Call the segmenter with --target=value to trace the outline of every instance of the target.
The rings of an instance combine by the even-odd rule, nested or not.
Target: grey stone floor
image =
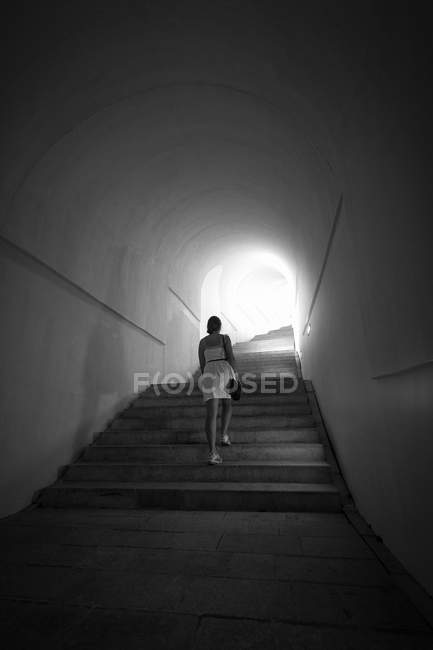
[[[343,514],[204,512],[142,510],[132,511],[32,509],[0,521],[1,604],[0,617],[2,646],[7,650],[23,649],[90,650],[180,649],[341,650],[432,650],[433,644],[432,629],[403,592],[399,590],[379,560]]]

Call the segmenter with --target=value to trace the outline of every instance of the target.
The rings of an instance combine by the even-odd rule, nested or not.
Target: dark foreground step
[[[151,429],[158,428],[173,429],[193,431],[204,431],[204,412],[202,417],[191,418],[187,417],[172,417],[168,412],[162,412],[159,416],[151,417],[121,417],[117,418],[112,422],[111,427],[115,429],[140,429],[147,428]],[[315,425],[314,419],[311,415],[288,416],[272,415],[272,414],[260,416],[245,416],[237,415],[234,410],[231,423],[234,429],[272,428],[295,427],[295,428],[306,427],[311,427]]]
[[[204,454],[201,462],[180,464],[176,463],[154,464],[100,462],[78,462],[68,467],[62,477],[63,482],[75,481],[96,482],[104,481],[125,482],[158,481],[165,482],[196,481],[200,482],[211,481],[243,482],[326,483],[330,483],[330,466],[325,462],[265,461],[232,461],[213,466],[207,464],[207,454],[204,449]]]
[[[149,443],[164,444],[192,444],[203,443],[206,437],[203,431],[192,432],[161,429],[146,430],[142,429],[130,430],[124,429],[118,430],[112,429],[96,434],[94,445],[137,445]],[[315,427],[309,428],[287,428],[238,430],[230,428],[230,435],[233,445],[259,443],[264,444],[281,443],[314,443],[319,442],[319,434]]]
[[[137,445],[98,445],[94,444],[86,448],[80,461],[99,462],[103,461],[116,462],[133,462],[137,461],[149,463],[187,463],[203,461],[207,453],[207,444],[150,444]],[[234,444],[221,448],[225,461],[271,460],[276,461],[282,460],[303,461],[324,461],[324,449],[322,444],[279,444]]]
[[[41,506],[63,508],[71,507],[123,509],[152,508],[192,510],[260,511],[275,512],[339,512],[341,508],[340,496],[336,488],[331,484],[257,483],[198,482],[144,483],[127,484],[114,482],[97,484],[96,483],[57,483],[45,489],[36,499]]]

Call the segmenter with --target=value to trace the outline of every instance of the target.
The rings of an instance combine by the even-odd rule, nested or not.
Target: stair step
[[[68,467],[62,478],[64,482],[77,481],[114,481],[118,482],[153,481],[169,482],[194,481],[209,481],[254,482],[259,483],[263,482],[330,483],[330,469],[328,464],[323,462],[263,461],[240,461],[224,462],[220,465],[212,466],[206,465],[207,454],[205,451],[201,462],[180,464],[175,463],[169,464],[110,463],[78,462]]]
[[[206,458],[207,450],[207,444],[150,444],[136,445],[92,445],[86,448],[81,460],[93,462],[110,461],[120,462],[125,461],[145,461],[149,463],[162,463],[167,462],[186,463],[202,461]],[[224,461],[273,460],[324,461],[324,449],[322,444],[283,444],[234,444],[223,448]]]
[[[197,391],[190,395],[170,395],[166,393],[157,396],[153,391],[148,393],[147,391],[139,396],[130,406],[134,407],[146,408],[157,405],[167,408],[174,406],[184,406],[203,405],[203,395]],[[285,405],[289,406],[308,403],[308,399],[306,394],[296,394],[282,393],[272,394],[254,393],[252,394],[244,393],[241,400],[236,403],[236,408],[242,409],[246,406],[254,405],[271,407],[281,405]],[[162,404],[161,398],[165,398]]]
[[[298,355],[297,354],[296,350],[289,350],[288,348],[284,348],[280,350],[262,350],[254,349],[254,347],[250,349],[247,344],[236,343],[233,347],[233,351],[236,352],[237,351],[239,356],[247,356],[251,358],[264,359],[296,359]],[[255,342],[254,345],[255,347],[257,342]]]
[[[340,512],[341,502],[338,491],[332,484],[282,483],[202,482],[132,483],[128,484],[116,482],[100,483],[79,482],[81,483],[57,483],[45,489],[38,498],[38,504],[47,507],[109,508],[113,509],[158,508],[192,510],[264,511],[271,512]]]
[[[168,392],[159,388],[157,393],[152,387],[147,390],[140,393],[132,404],[138,404],[144,407],[151,404],[159,404],[162,399],[167,400],[167,405],[175,404],[179,405],[184,404],[203,404],[203,393],[195,388],[192,393],[188,394],[186,390],[179,394]],[[299,390],[293,393],[283,392],[274,393],[270,392],[252,393],[243,392],[242,397],[236,405],[237,407],[241,407],[249,405],[274,404],[307,404],[308,400],[307,393]]]
[[[152,417],[120,417],[115,419],[111,426],[118,429],[142,429],[144,424],[149,427],[195,431],[204,429],[204,412],[201,418],[173,417],[165,411],[158,416]],[[235,410],[232,419],[233,428],[242,429],[260,428],[267,427],[273,428],[292,427],[311,427],[315,425],[314,418],[310,415],[288,416],[274,415],[270,414],[259,416],[245,416],[237,415]]]
[[[296,359],[281,359],[269,360],[264,358],[262,359],[253,359],[245,358],[240,354],[236,359],[236,364],[237,368],[242,367],[248,368],[252,370],[262,371],[262,368],[267,368],[271,371],[277,372],[296,371],[297,365]]]
[[[283,365],[296,365],[297,361],[297,357],[295,354],[281,353],[266,353],[242,351],[234,352],[236,363],[240,363],[244,362],[261,364],[263,363],[271,365],[272,363]]]
[[[289,325],[282,328],[274,329],[276,330],[271,330],[265,333],[255,335],[251,340],[253,341],[266,339],[270,339],[274,340],[275,337],[279,337],[283,336],[288,339],[293,337],[293,328]]]
[[[269,358],[267,354],[260,355],[256,355],[249,353],[235,353],[236,366],[246,366],[259,369],[264,366],[267,366],[272,369],[274,367],[282,370],[282,371],[296,369],[298,364],[297,357],[279,357]]]
[[[264,338],[248,342],[241,342],[237,343],[232,347],[235,354],[240,351],[259,352],[279,352],[288,353],[294,351],[294,347],[291,341],[286,337],[280,337],[276,339]]]
[[[237,361],[236,366],[237,370],[241,373],[247,373],[253,375],[260,375],[262,372],[273,376],[281,374],[285,375],[289,378],[292,376],[297,376],[297,365],[294,363],[274,363],[270,364],[262,362],[247,362]]]
[[[143,406],[136,402],[127,409],[122,412],[122,417],[140,417],[149,418],[156,417],[162,414],[172,417],[184,417],[193,418],[198,417],[203,418],[205,415],[204,403],[198,404],[170,405],[168,415],[166,410],[168,406],[157,404]],[[238,409],[236,403],[233,415],[240,417],[262,415],[286,415],[311,414],[311,409],[309,404],[287,404],[271,405],[267,404],[261,405],[244,405]]]
[[[279,358],[277,357],[292,358],[297,357],[297,352],[295,349],[287,347],[281,347],[280,349],[268,350],[262,350],[256,347],[258,342],[256,339],[256,341],[237,343],[233,346],[233,351],[238,350],[242,354],[248,354],[270,358]]]
[[[294,384],[293,379],[287,376],[283,373],[268,373],[264,376],[260,372],[256,373],[248,373],[248,384],[245,380],[245,388],[249,391],[249,395],[254,396],[267,395],[265,396],[282,394],[287,396],[292,395],[306,395],[305,388],[301,377],[296,377],[296,373],[293,373],[297,379],[296,390],[293,390]],[[189,383],[152,384],[139,394],[145,397],[159,395],[169,397],[176,395],[181,396],[198,395],[202,395],[198,385],[198,377],[195,377],[192,391]],[[252,382],[255,382],[258,389],[254,390],[250,388]]]
[[[79,461],[66,467],[61,479],[40,493],[37,500],[39,505],[52,507],[205,509],[209,510],[341,512],[341,496],[332,482],[332,471],[325,459],[325,450],[309,406],[309,402],[302,377],[298,375],[298,356],[293,347],[293,329],[289,326],[255,337],[252,341],[236,344],[234,348],[240,373],[244,375],[244,388],[248,389],[245,378],[257,382],[253,392],[244,392],[241,401],[234,406],[230,430],[232,446],[220,448],[225,462],[211,468],[207,463],[207,448],[204,431],[205,411],[202,394],[197,385],[199,372],[195,374],[193,384],[155,385],[140,393],[129,407],[115,418],[110,427],[98,434],[93,444],[86,448]]]
[[[123,430],[110,429],[98,434],[94,444],[108,445],[141,444],[148,443],[171,444],[190,444],[201,443],[206,439],[203,431],[192,432],[188,431],[180,431],[163,429],[159,430],[155,429],[147,430],[139,429],[133,430],[121,429]],[[230,435],[233,442],[238,443],[264,443],[268,444],[281,442],[286,443],[314,443],[319,442],[319,435],[316,428],[297,428],[289,429],[285,428],[246,430],[238,430],[230,428]]]

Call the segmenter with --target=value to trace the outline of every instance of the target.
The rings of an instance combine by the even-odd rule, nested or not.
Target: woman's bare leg
[[[205,423],[206,434],[209,446],[210,453],[216,453],[216,425],[218,410],[218,406],[219,400],[215,398],[206,400],[206,425]]]
[[[232,412],[232,400],[227,398],[222,400],[222,407],[221,430],[221,438],[223,438],[227,433],[229,425],[231,420]]]

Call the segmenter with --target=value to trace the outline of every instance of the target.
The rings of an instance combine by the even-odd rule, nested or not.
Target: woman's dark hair
[[[216,316],[212,316],[208,319],[207,326],[207,330],[208,334],[210,334],[221,329],[222,324],[220,318]]]

